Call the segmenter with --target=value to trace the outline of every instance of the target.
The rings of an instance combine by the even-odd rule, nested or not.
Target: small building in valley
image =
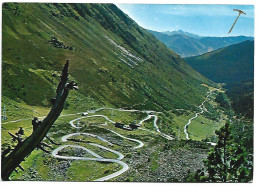
[[[139,127],[141,126],[138,124],[132,124],[126,125],[122,123],[117,123],[119,122],[115,123],[115,127],[126,130],[133,131],[131,130],[135,130]]]

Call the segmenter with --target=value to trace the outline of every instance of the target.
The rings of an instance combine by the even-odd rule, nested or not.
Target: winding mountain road
[[[123,167],[120,170],[108,175],[101,178],[96,179],[95,181],[105,181],[116,177],[128,170],[129,166],[121,160],[124,158],[124,155],[119,152],[107,147],[100,144],[92,143],[88,143],[88,144],[109,152],[116,154],[119,158],[113,159],[106,158],[101,156],[89,149],[85,147],[77,145],[62,145],[55,149],[52,153],[53,157],[60,159],[74,160],[93,161],[106,162],[117,163]],[[148,115],[138,123],[141,125],[146,121],[151,120],[149,119],[154,119],[153,124],[155,128],[156,132],[145,129],[140,127],[140,129],[149,131],[156,134],[156,133],[168,140],[173,140],[173,137],[161,132],[157,124],[158,118],[157,114],[162,112],[158,112],[149,110],[136,110],[134,109],[130,110],[119,108],[120,109],[103,107],[95,110],[90,110],[86,112],[90,114],[94,114],[96,115],[92,115],[84,116],[74,119],[69,122],[72,127],[78,129],[83,128],[74,122],[81,120],[79,119],[84,119],[94,117],[101,117],[110,123],[115,124],[116,122],[110,119],[106,116],[101,114],[95,114],[97,112],[103,110],[110,110],[126,112],[140,112],[145,113]],[[90,133],[79,132],[75,133],[71,133],[64,136],[61,139],[62,142],[67,142],[69,138],[76,136],[82,135],[87,137],[91,137],[95,138],[100,141],[109,145],[109,146],[113,146],[113,144],[107,140],[97,135]],[[66,156],[60,154],[59,152],[66,148],[72,148],[81,149],[95,157],[91,157]],[[211,95],[214,90],[211,90],[206,98],[199,107],[201,112],[195,114],[195,116],[189,119],[187,124],[184,127],[184,132],[188,141],[189,137],[187,130],[188,126],[192,120],[198,117],[198,115],[203,113],[204,103],[208,101],[208,97]],[[139,140],[127,137],[124,136],[110,129],[103,127],[107,130],[124,139],[134,142],[139,143],[135,147],[134,145],[133,150],[143,147],[144,143]],[[77,115],[81,115],[83,112],[79,113],[73,114],[66,114],[62,115],[60,117]],[[30,120],[28,119],[23,119],[2,123],[4,124],[26,120]]]
[[[125,163],[121,161],[124,157],[124,155],[119,152],[116,151],[101,145],[93,143],[88,143],[88,144],[99,148],[104,150],[109,151],[119,156],[118,157],[117,159],[108,159],[101,156],[97,154],[91,150],[87,148],[77,145],[64,145],[59,147],[52,152],[53,157],[60,159],[72,160],[76,160],[95,161],[106,162],[117,163],[121,165],[122,165],[122,169],[121,169],[118,171],[104,177],[94,180],[95,181],[105,181],[118,176],[123,173],[130,168],[129,167],[126,163]],[[73,156],[63,156],[59,155],[59,152],[65,148],[67,148],[69,147],[81,149],[87,152],[93,156],[96,158],[81,157]],[[68,138],[78,135],[84,135],[94,137],[98,139],[103,142],[107,143],[107,144],[111,145],[113,144],[109,142],[103,138],[99,136],[89,133],[72,133],[62,137],[62,142],[64,142],[68,141]]]
[[[184,132],[186,136],[186,140],[187,140],[191,139],[189,137],[188,131],[186,130],[188,130],[188,126],[190,125],[192,120],[198,117],[198,115],[202,114],[204,111],[203,106],[205,109],[204,104],[204,103],[210,100],[209,97],[209,96],[213,94],[211,93],[217,90],[221,90],[219,89],[214,89],[216,90],[211,90],[206,97],[206,100],[203,101],[201,105],[197,106],[200,108],[201,112],[195,113],[195,116],[189,119],[187,123],[184,127]]]
[[[99,144],[91,143],[87,143],[90,145],[95,146],[99,148],[104,150],[109,151],[119,156],[118,157],[117,159],[109,159],[102,157],[91,150],[85,147],[84,147],[77,145],[64,145],[59,147],[52,152],[53,157],[61,159],[74,160],[96,161],[105,162],[117,163],[121,165],[122,165],[122,169],[118,171],[104,177],[94,180],[95,181],[105,181],[113,178],[118,176],[123,173],[129,169],[129,166],[125,163],[121,161],[124,157],[121,153]],[[69,148],[67,147],[78,148],[84,150],[90,154],[96,158],[81,157],[73,156],[63,156],[59,155],[59,152],[65,148]],[[100,136],[89,133],[72,133],[62,137],[62,142],[67,142],[69,138],[74,136],[83,135],[90,137],[93,137],[99,140],[112,146],[113,144],[108,141]],[[143,147],[144,143],[136,139],[126,137],[110,129],[106,128],[105,129],[113,133],[122,138],[138,143],[138,145],[133,147],[133,149],[137,149]],[[114,124],[115,124],[115,122],[111,120],[106,116],[102,115],[93,115],[89,116],[86,116],[74,119],[70,121],[70,125],[75,128],[81,128],[83,127],[75,126],[74,122],[84,118],[84,119],[92,117],[102,117],[106,119],[108,121]],[[100,108],[91,112],[95,113],[97,111],[104,109],[105,108]],[[128,111],[126,110],[121,110],[124,111]]]
[[[117,163],[121,165],[122,165],[122,169],[116,172],[101,178],[94,180],[97,181],[105,181],[113,178],[118,176],[128,170],[129,168],[127,164],[121,161],[124,157],[121,153],[113,150],[107,147],[103,146],[99,144],[91,143],[87,143],[90,145],[95,146],[99,148],[104,150],[109,151],[119,156],[118,157],[117,159],[109,159],[102,157],[89,149],[88,148],[77,145],[64,145],[59,147],[52,152],[53,157],[61,159],[76,160],[95,161],[106,162]],[[142,123],[152,118],[154,118],[154,120],[153,124],[156,129],[157,132],[163,137],[169,140],[173,140],[173,138],[172,137],[165,134],[160,131],[158,126],[157,125],[158,116],[153,114],[158,112],[147,110],[142,111],[140,110],[128,110],[124,109],[106,108],[97,108],[99,109],[87,111],[89,112],[86,113],[95,113],[102,110],[112,110],[126,112],[142,112],[147,114],[147,117],[146,117],[138,123],[140,124],[144,124]],[[96,158],[81,157],[73,156],[63,156],[59,155],[59,152],[65,148],[69,148],[67,147],[78,148],[84,150],[90,154]],[[67,142],[69,138],[74,136],[83,135],[89,137],[93,137],[99,140],[112,146],[113,144],[108,141],[100,136],[89,133],[83,133],[77,132],[79,133],[73,133],[66,135],[61,138],[62,142]],[[72,127],[78,129],[83,128],[77,124],[75,124],[75,122],[81,120],[79,119],[84,119],[94,117],[102,117],[107,121],[113,124],[117,123],[116,122],[108,118],[107,116],[99,114],[95,114],[95,115],[84,116],[74,119],[69,122]],[[134,150],[140,148],[144,146],[144,143],[139,140],[127,137],[124,136],[110,129],[106,128],[105,129],[124,139],[138,143],[138,145],[133,147]]]

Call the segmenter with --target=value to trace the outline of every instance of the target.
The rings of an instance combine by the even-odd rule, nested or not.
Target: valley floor
[[[187,110],[177,110],[165,113],[146,110],[103,108],[72,114],[62,114],[54,126],[47,135],[62,145],[55,146],[51,154],[47,154],[35,149],[32,153],[22,164],[25,170],[24,172],[20,171],[11,175],[11,180],[46,180],[69,181],[112,181],[177,182],[184,181],[189,171],[194,171],[198,169],[203,169],[203,165],[202,160],[206,158],[210,144],[214,144],[214,131],[223,125],[224,119],[213,122],[210,116],[204,115],[203,112],[217,111],[217,104],[214,104],[214,92],[212,89],[203,102],[199,107],[200,111],[194,118],[194,113]],[[2,123],[2,147],[11,144],[7,132],[15,132],[22,125],[27,125],[25,135],[30,135],[30,119],[20,119]],[[126,125],[133,124],[138,124],[142,126],[137,129],[132,131],[125,130],[115,127],[116,122]],[[205,138],[212,139],[211,143],[201,142]],[[205,107],[211,106],[211,111]],[[186,139],[195,139],[196,141]]]

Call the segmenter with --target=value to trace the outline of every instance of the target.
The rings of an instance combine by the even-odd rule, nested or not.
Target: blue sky
[[[133,19],[141,26],[147,29],[158,31],[166,31],[181,30],[204,36],[235,36],[239,35],[254,36],[254,6],[250,5],[205,5],[173,4],[116,4],[119,8],[127,14]],[[228,33],[235,20],[238,15],[238,12],[232,10],[235,9],[239,9],[244,11],[247,15],[241,14],[238,20],[231,33],[229,35]]]

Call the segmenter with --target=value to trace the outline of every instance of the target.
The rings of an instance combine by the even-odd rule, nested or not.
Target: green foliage
[[[218,95],[217,94],[215,101],[216,99],[216,103],[217,101],[220,105],[221,106],[225,108],[229,108],[230,106],[230,104],[228,98],[226,94],[222,92],[219,92]]]
[[[233,83],[228,83],[228,84],[224,86],[227,90],[227,95],[231,98],[232,104],[232,106],[234,110],[237,114],[241,114],[247,117],[248,118],[253,119],[254,113],[254,83],[253,79],[250,80]]]
[[[199,169],[195,172],[190,172],[190,170],[189,170],[187,175],[185,179],[186,182],[206,182],[207,180],[207,176],[205,174],[204,170],[201,170]]]
[[[49,42],[49,43],[53,45],[53,47],[59,48],[70,49],[68,50],[73,50],[73,46],[69,46],[62,43],[64,42],[60,42],[54,35]]]
[[[234,142],[233,136],[231,134],[231,127],[228,122],[219,130],[215,132],[218,136],[218,140],[217,144],[209,153],[208,158],[204,161],[208,174],[208,181],[213,182],[248,182],[252,180],[252,167],[250,162],[248,158],[248,155],[243,147],[239,144]]]
[[[234,141],[244,147],[249,155],[252,155],[254,151],[253,148],[254,140],[254,129],[253,120],[246,118],[240,118],[236,119],[233,119],[233,123],[231,124],[235,125],[232,127],[232,134],[234,137]]]

